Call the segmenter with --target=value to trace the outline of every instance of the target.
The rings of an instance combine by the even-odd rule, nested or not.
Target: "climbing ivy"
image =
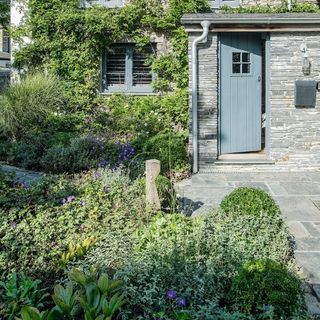
[[[186,88],[188,79],[187,36],[179,21],[185,12],[192,12],[209,11],[208,0],[169,0],[165,1],[157,0],[133,0],[123,7],[112,9],[94,5],[90,8],[84,9],[80,7],[78,0],[30,0],[25,26],[15,33],[20,36],[29,36],[33,41],[15,54],[15,66],[21,69],[26,68],[44,68],[65,80],[67,90],[73,107],[81,108],[91,105],[97,94],[99,83],[101,59],[103,51],[113,42],[128,39],[135,42],[138,47],[144,47],[149,41],[152,34],[161,34],[168,45],[168,50],[157,57],[151,57],[154,71],[156,71],[158,76],[154,84],[156,90],[163,92],[177,88]]]
[[[0,26],[2,26],[6,27],[8,25],[9,21],[9,1],[0,1]]]
[[[267,13],[283,13],[292,12],[297,13],[301,12],[316,13],[320,13],[320,9],[319,5],[305,2],[292,1],[292,5],[291,10],[288,9],[288,5],[287,1],[283,0],[280,5],[252,6],[233,8],[224,5],[221,9],[224,13],[262,13],[260,14]]]

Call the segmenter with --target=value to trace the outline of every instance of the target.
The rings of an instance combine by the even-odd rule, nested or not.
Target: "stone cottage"
[[[193,172],[224,169],[226,165],[245,166],[254,169],[261,168],[295,170],[320,169],[320,14],[312,13],[254,14],[222,13],[218,8],[226,4],[232,7],[262,5],[277,5],[279,1],[258,1],[216,0],[211,2],[214,9],[211,13],[185,15],[182,20],[189,36],[190,84],[190,152],[192,156]]]
[[[188,34],[189,44],[190,78],[190,138],[189,149],[194,173],[207,170],[220,170],[224,165],[239,166],[256,169],[266,167],[272,170],[309,170],[320,169],[320,13],[293,13],[291,0],[210,0],[211,12],[199,14],[187,14],[181,20]],[[117,92],[141,95],[153,93],[151,84],[154,77],[150,66],[145,65],[149,52],[136,51],[133,43],[114,44],[113,52],[103,56],[101,76],[101,92],[108,95]],[[284,3],[288,6],[288,13],[267,13],[263,14],[249,13],[224,13],[223,6],[244,8],[259,6],[271,9]],[[117,7],[125,5],[126,0],[79,0],[83,8],[98,4],[108,7]],[[11,11],[11,23],[19,26],[21,19],[21,12],[12,4]],[[149,50],[160,53],[164,46],[162,37],[155,37]],[[300,2],[320,6],[320,0],[294,0]],[[15,47],[12,42],[13,52]]]

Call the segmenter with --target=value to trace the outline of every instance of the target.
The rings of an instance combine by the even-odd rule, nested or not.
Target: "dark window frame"
[[[253,69],[252,56],[250,52],[244,51],[232,51],[231,60],[231,76],[238,77],[248,76],[252,76]],[[235,71],[235,66],[239,66],[239,71]],[[245,72],[245,66],[247,67],[249,72]],[[235,59],[236,55],[239,55],[239,59]],[[247,58],[244,61],[244,59],[245,54]]]
[[[112,84],[108,83],[108,51],[104,51],[102,62],[102,93],[128,93],[145,94],[149,94],[153,93],[152,83],[155,78],[155,75],[150,68],[151,75],[151,79],[150,83],[146,84],[138,84],[134,85],[133,73],[134,67],[134,53],[136,46],[134,43],[117,43],[113,45],[120,48],[123,47],[125,48],[125,77],[124,84]],[[156,43],[150,43],[153,52],[156,53]]]

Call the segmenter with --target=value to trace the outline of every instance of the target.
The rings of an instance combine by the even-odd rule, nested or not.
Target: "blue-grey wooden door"
[[[262,70],[262,48],[261,35],[256,33],[223,33],[220,38],[221,47],[220,56],[220,140],[220,152],[221,154],[257,151],[261,150],[261,136]]]

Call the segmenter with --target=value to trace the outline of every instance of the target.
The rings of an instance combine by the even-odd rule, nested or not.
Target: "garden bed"
[[[1,176],[0,219],[0,271],[3,276],[0,313],[5,319],[12,319],[22,311],[22,319],[40,319],[40,315],[31,306],[47,313],[42,319],[84,319],[86,307],[91,306],[90,316],[94,319],[157,319],[267,319],[307,318],[301,286],[301,281],[294,272],[288,229],[275,202],[264,191],[242,187],[224,199],[220,209],[203,217],[190,218],[175,212],[175,202],[171,183],[161,183],[162,202],[167,213],[146,211],[143,178],[133,179],[120,170],[99,169],[73,176],[54,176],[45,178],[31,187]],[[101,283],[113,283],[117,284],[113,290],[101,287]],[[67,298],[70,306],[64,310],[61,300]],[[107,307],[111,302],[117,305],[112,312]],[[80,275],[78,270],[83,270],[84,274]],[[53,300],[48,294],[54,293]]]

